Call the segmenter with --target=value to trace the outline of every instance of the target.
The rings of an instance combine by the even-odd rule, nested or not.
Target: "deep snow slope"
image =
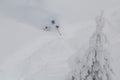
[[[63,38],[64,37],[60,37],[56,31],[51,32],[47,32],[42,30],[35,30],[37,29],[32,27],[32,26],[24,24],[14,20],[8,18],[8,19],[4,17],[1,17],[1,25],[0,29],[1,35],[1,43],[0,48],[1,46],[1,52],[0,57],[1,55],[0,63],[1,61],[0,68],[0,78],[3,80],[22,80],[20,79],[27,80],[35,80],[42,79],[46,80],[50,78],[53,80],[56,80],[59,76],[60,78],[58,79],[64,79],[64,75],[66,75],[69,70],[67,60],[71,55],[74,51],[75,50],[71,48]]]
[[[19,59],[22,60],[27,56],[31,54],[28,53],[31,53],[36,49],[38,48],[35,46],[41,46],[45,43],[51,40],[54,40],[55,38],[56,37],[48,34],[50,33],[46,34],[45,32],[41,31],[41,32],[32,27],[32,26],[20,23],[19,22],[8,18],[8,17],[6,18],[2,16],[0,16],[0,37],[1,35],[0,42],[0,66],[1,64],[0,71],[1,71],[0,74],[6,73],[5,74],[5,75],[8,73],[3,70],[8,68],[8,71],[10,74],[13,72],[9,71],[10,70],[12,70],[7,67],[9,66],[10,68],[10,64],[14,69],[13,64],[14,66],[14,61],[19,61]],[[29,52],[25,52],[28,50],[29,50]],[[2,66],[5,65],[7,66]],[[3,68],[5,69],[2,69]]]
[[[86,50],[89,44],[88,44],[90,36],[94,33],[95,26],[95,22],[93,20],[79,23],[71,24],[67,24],[61,25],[61,29],[60,30],[63,36],[59,36],[57,32],[53,30],[54,31],[49,31],[47,32],[42,30],[38,30],[32,26],[27,24],[20,23],[19,21],[16,21],[7,17],[7,18],[0,16],[0,37],[1,35],[0,44],[0,80],[64,80],[66,76],[70,70],[68,63],[69,57],[70,57],[76,53],[76,52],[80,54],[79,56],[82,57],[84,54],[84,50]],[[111,55],[111,62],[114,72],[115,80],[119,79],[120,70],[119,65],[120,61],[119,57],[120,57],[119,51],[120,52],[119,48],[120,42],[120,35],[118,31],[119,30],[114,29],[114,26],[111,26],[107,24],[104,30],[105,34],[107,35],[108,39],[109,42],[107,48],[109,53],[110,51]],[[111,20],[110,19],[110,23],[114,24],[116,23]]]
[[[69,69],[68,61],[67,61],[72,54],[76,52],[76,47],[73,46],[74,37],[73,37],[75,33],[73,32],[76,32],[83,28],[79,27],[73,28],[72,26],[74,25],[63,25],[66,26],[70,26],[65,28],[62,27],[61,30],[62,36],[59,36],[57,32],[53,30],[54,31],[47,32],[42,30],[38,30],[35,28],[29,25],[24,24],[14,20],[7,18],[1,16],[1,23],[0,25],[3,27],[0,27],[1,29],[1,36],[4,38],[1,38],[1,54],[0,74],[0,78],[3,80],[40,80],[38,79],[47,80],[59,80],[64,79],[70,70]],[[78,26],[80,25],[78,24],[77,24]]]

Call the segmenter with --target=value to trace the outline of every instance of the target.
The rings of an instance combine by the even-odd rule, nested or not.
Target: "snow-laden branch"
[[[112,76],[111,76],[113,72],[113,71],[110,66],[110,61],[109,54],[105,48],[104,47],[104,46],[107,41],[106,35],[102,32],[103,29],[105,24],[105,20],[103,16],[103,14],[101,15],[96,17],[96,30],[94,34],[92,36],[89,43],[90,43],[88,50],[83,59],[84,60],[77,59],[76,61],[78,62],[75,62],[76,64],[74,68],[73,67],[69,75],[66,80],[112,80]]]

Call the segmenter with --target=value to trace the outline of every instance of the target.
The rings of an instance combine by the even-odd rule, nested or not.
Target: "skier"
[[[59,26],[57,25],[56,24],[55,20],[52,20],[51,22],[54,27],[55,25],[55,27],[57,30],[59,34],[60,36],[61,34],[59,30]]]

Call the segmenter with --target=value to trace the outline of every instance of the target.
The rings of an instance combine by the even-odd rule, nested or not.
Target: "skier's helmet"
[[[51,23],[54,24],[55,24],[55,20],[52,20]]]

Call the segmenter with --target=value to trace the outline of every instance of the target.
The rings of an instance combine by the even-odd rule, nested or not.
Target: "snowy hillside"
[[[57,80],[64,80],[66,76],[70,70],[68,63],[69,57],[71,57],[75,53],[79,51],[82,53],[82,51],[86,50],[88,46],[88,42],[91,35],[94,31],[95,25],[94,21],[85,22],[88,24],[83,23],[74,25],[77,27],[72,27],[73,25],[67,25],[65,26],[69,26],[69,31],[67,32],[68,27],[64,28],[62,32],[62,36],[59,36],[57,32],[48,32],[40,30],[38,30],[35,28],[29,25],[24,24],[14,20],[8,19],[10,18],[1,17],[1,25],[0,29],[1,35],[1,46],[0,44],[1,50],[1,55],[0,53],[1,58],[0,63],[0,75],[2,80]],[[119,33],[114,31],[108,25],[104,31],[108,37],[109,41],[110,39],[109,51],[111,54],[113,59],[112,60],[113,68],[115,71],[115,76],[119,77],[119,53]]]
[[[111,62],[114,73],[114,80],[119,80],[120,78],[120,53],[119,55],[120,49],[120,27],[119,29],[120,21],[120,11],[118,8],[119,4],[119,0],[110,0],[110,2],[102,0],[98,2],[94,0],[90,1],[86,0],[85,1],[79,0],[72,1],[72,0],[68,3],[68,0],[64,1],[65,0],[61,0],[57,2],[56,0],[48,1],[50,0],[39,0],[41,1],[35,0],[14,0],[10,1],[6,0],[1,0],[0,3],[0,80],[64,80],[71,70],[70,65],[75,68],[74,57],[83,58],[85,51],[88,49],[89,45],[89,40],[93,33],[94,33],[96,24],[94,18],[95,20],[95,16],[99,13],[101,9],[105,9],[106,24],[103,32],[106,34],[108,41],[106,48],[107,50],[110,54],[111,58]],[[42,27],[48,25],[46,26],[52,25],[49,23],[51,19],[55,19],[57,21],[57,25],[60,25],[60,32],[62,35],[60,36],[56,29],[50,30],[52,31],[44,31]],[[74,6],[70,6],[73,5],[74,3]]]
[[[46,78],[45,80],[50,78],[55,80],[58,76],[61,78],[65,78],[62,76],[66,75],[69,69],[67,62],[67,60],[69,57],[74,51],[75,50],[71,48],[63,38],[58,35],[58,33],[52,32],[39,31],[35,28],[31,27],[28,25],[20,23],[14,20],[10,20],[5,18],[6,17],[1,17],[1,35],[3,34],[7,36],[1,36],[3,37],[1,40],[1,57],[1,64],[0,71],[1,76],[0,78],[3,80],[19,80],[22,78],[27,80],[34,79],[42,79]],[[2,41],[2,39],[5,40],[7,41]],[[59,74],[55,74],[55,73],[59,73]],[[62,73],[64,73],[65,74],[60,74]],[[4,38],[5,37],[7,38]],[[8,41],[10,42],[7,42]]]
[[[67,32],[65,31],[68,29],[64,29],[63,34],[62,36],[59,36],[57,32],[48,32],[40,30],[36,30],[38,29],[32,27],[32,26],[21,23],[15,20],[12,20],[3,16],[1,16],[1,33],[2,37],[0,42],[1,42],[1,60],[1,65],[0,69],[1,79],[4,80],[16,80],[23,79],[28,80],[32,79],[35,80],[42,79],[47,80],[51,78],[53,80],[55,80],[59,78],[60,80],[65,78],[65,75],[69,72],[68,59],[72,54],[76,52],[75,46],[73,42],[74,37],[73,39],[74,33],[73,35],[69,35],[72,33],[77,32],[76,30],[80,28],[73,29],[71,26],[71,31]],[[4,35],[6,35],[6,36],[2,36]]]

